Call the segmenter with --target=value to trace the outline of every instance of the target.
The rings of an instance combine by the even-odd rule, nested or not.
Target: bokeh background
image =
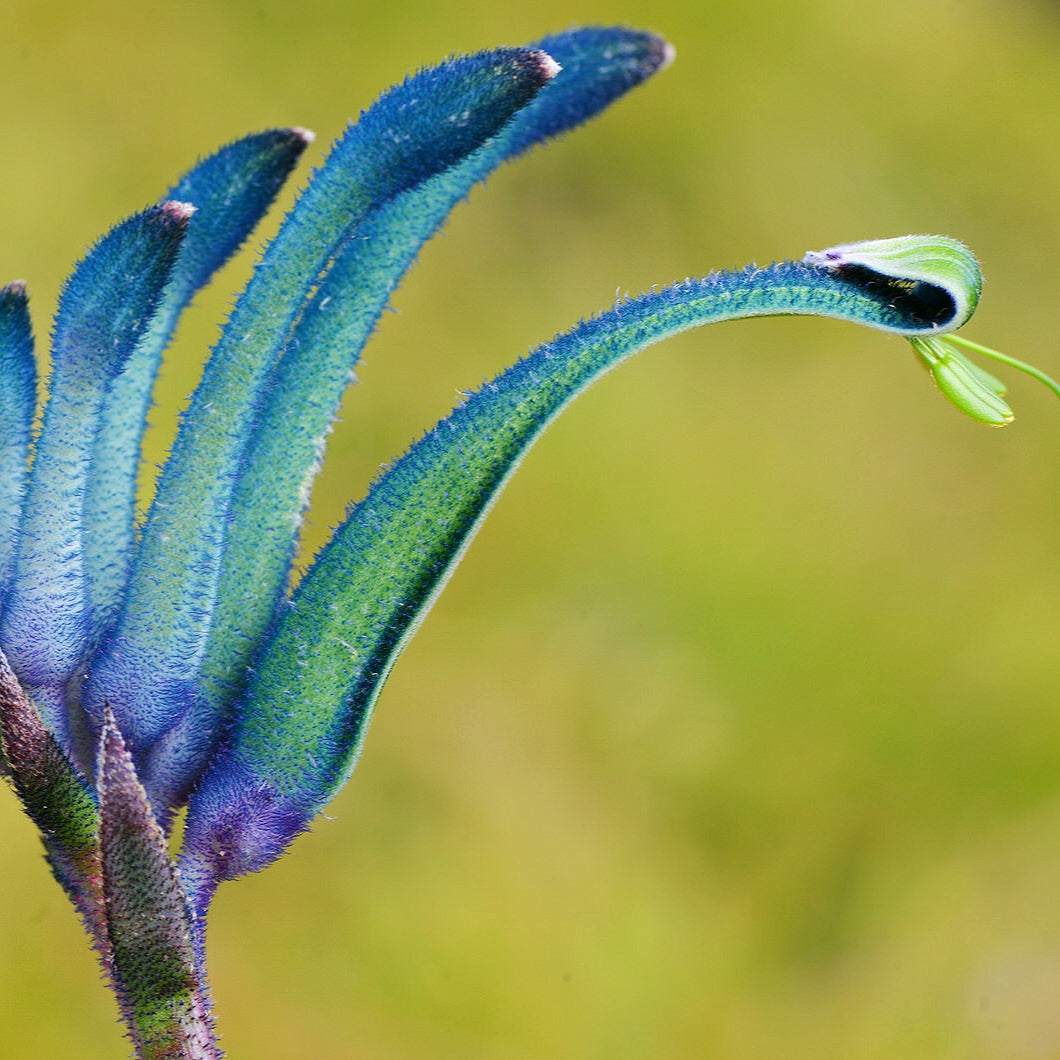
[[[903,342],[833,322],[775,320],[716,326],[643,353],[580,400],[532,453],[389,683],[357,774],[314,831],[270,871],[222,889],[211,926],[212,976],[223,1039],[233,1060],[705,1058],[1042,1060],[1060,1055],[1060,486],[1060,404],[1037,384],[1009,376],[1017,423],[997,432],[965,420],[939,397]],[[509,0],[452,4],[253,0],[24,2],[0,13],[0,278],[30,281],[37,332],[44,336],[61,279],[92,238],[157,195],[202,152],[258,127],[303,123],[320,134],[311,161],[387,83],[450,52],[529,40],[579,22],[625,22],[662,32],[677,45],[677,63],[587,129],[504,170],[460,208],[395,297],[335,432],[307,535],[312,551],[377,469],[477,383],[614,296],[720,267],[779,258],[854,239],[936,230],[964,239],[982,256],[987,290],[969,335],[1060,373],[1056,302],[1060,265],[1060,9],[1044,0],[749,0]],[[118,1058],[129,1051],[84,939],[11,796],[0,799],[0,1054],[6,1057]],[[150,459],[161,461],[181,403],[252,258],[231,267],[189,315],[159,391]]]

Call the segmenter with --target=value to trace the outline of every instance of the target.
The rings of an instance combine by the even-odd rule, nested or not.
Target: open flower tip
[[[171,219],[177,221],[187,221],[195,214],[197,207],[191,203],[175,200],[167,200],[161,204],[161,213]]]
[[[550,55],[545,50],[538,50],[534,53],[539,61],[542,76],[544,80],[551,80],[560,73],[562,69],[561,65]]]

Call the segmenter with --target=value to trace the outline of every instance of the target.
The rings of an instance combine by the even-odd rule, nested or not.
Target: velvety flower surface
[[[328,433],[366,340],[419,249],[475,184],[522,151],[583,122],[671,61],[672,49],[652,33],[592,26],[552,36],[525,48],[503,48],[448,60],[387,91],[337,140],[263,253],[205,366],[143,526],[135,525],[135,486],[152,385],[182,309],[254,229],[313,137],[302,129],[273,130],[240,139],[199,162],[157,202],[119,224],[88,251],[63,288],[51,335],[51,374],[37,432],[38,378],[25,284],[0,288],[0,724],[6,774],[42,835],[51,869],[83,917],[140,1057],[219,1057],[205,981],[205,921],[217,886],[270,864],[304,830],[350,776],[384,680],[526,451],[573,398],[629,355],[672,334],[715,321],[777,314],[831,316],[909,337],[948,397],[976,419],[1006,422],[999,384],[951,345],[980,298],[980,270],[966,247],[945,237],[910,237],[840,246],[768,267],[715,273],[626,301],[540,346],[473,394],[376,480],[292,592],[292,563],[300,525]],[[188,816],[179,857],[169,854],[168,830],[184,805]]]

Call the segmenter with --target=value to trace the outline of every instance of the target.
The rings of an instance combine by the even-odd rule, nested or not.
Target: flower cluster
[[[528,447],[575,396],[624,358],[670,334],[714,321],[773,313],[833,316],[911,337],[948,395],[978,419],[1003,422],[997,383],[940,342],[971,315],[979,296],[979,268],[963,245],[942,237],[913,237],[840,247],[762,269],[716,273],[622,303],[540,347],[471,396],[377,480],[292,591],[292,562],[299,528],[332,421],[365,343],[401,277],[456,203],[501,163],[589,118],[671,61],[672,49],[655,35],[621,28],[588,28],[561,33],[525,48],[505,48],[445,61],[386,92],[336,143],[263,253],[204,369],[143,526],[135,522],[135,486],[153,381],[183,308],[253,230],[312,139],[303,129],[274,130],[240,139],[197,164],[155,204],[119,224],[90,249],[63,288],[51,335],[51,374],[38,430],[38,381],[25,284],[0,288],[0,725],[4,768],[27,812],[41,830],[49,864],[86,923],[140,1057],[218,1057],[204,970],[204,924],[217,886],[273,862],[325,806],[351,773],[385,677]],[[175,862],[168,852],[168,831],[183,806],[188,807],[183,846]],[[987,388],[996,401],[966,400],[969,387]]]

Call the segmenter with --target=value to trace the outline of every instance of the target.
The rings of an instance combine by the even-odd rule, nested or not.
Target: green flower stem
[[[989,347],[974,342],[962,336],[956,335],[947,335],[946,342],[956,344],[1016,369],[1036,379],[1042,383],[1060,398],[1060,384],[1038,368],[1026,362],[1022,361]]]

